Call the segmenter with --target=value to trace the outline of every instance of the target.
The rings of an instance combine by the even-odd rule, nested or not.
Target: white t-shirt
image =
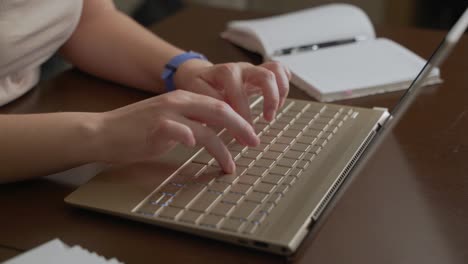
[[[39,78],[39,67],[57,51],[71,35],[75,29],[79,21],[82,10],[83,0],[0,0],[0,106],[9,103],[27,92],[36,84]]]

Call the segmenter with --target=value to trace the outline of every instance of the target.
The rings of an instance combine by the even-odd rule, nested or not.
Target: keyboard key
[[[272,192],[275,186],[274,184],[266,183],[262,182],[258,184],[254,187],[254,190],[258,192],[267,193],[267,194]]]
[[[232,211],[235,206],[234,204],[226,203],[222,201],[216,205],[214,207],[211,212],[213,214],[222,216],[226,216]]]
[[[176,220],[178,216],[182,213],[183,209],[181,209],[176,207],[168,206],[169,207],[164,207],[164,209],[159,213],[159,217],[163,217],[164,218]]]
[[[269,125],[265,123],[258,123],[254,124],[254,129],[257,135],[264,130],[269,127]]]
[[[289,145],[286,144],[277,143],[273,144],[270,148],[269,151],[284,152],[288,150],[289,149]]]
[[[300,137],[297,141],[298,143],[307,144],[309,145],[314,143],[316,140],[316,138],[315,137],[311,137],[303,135],[303,136]]]
[[[214,162],[214,158],[205,150],[202,150],[192,161],[192,162],[197,163],[209,165],[210,164],[213,162]]]
[[[245,223],[245,220],[237,218],[229,218],[224,221],[223,220],[222,226],[221,228],[225,230],[236,232],[242,228]]]
[[[263,137],[267,136],[276,137],[274,138],[279,137],[282,132],[282,130],[276,129],[270,128],[272,129],[269,129],[265,131],[264,132],[262,136]]]
[[[272,194],[268,197],[267,203],[272,203],[276,205],[278,205],[279,202],[283,196],[281,193],[276,193],[276,192]]]
[[[299,101],[295,101],[293,105],[289,108],[289,111],[296,112],[301,112],[306,110],[309,106],[307,102]]]
[[[262,158],[258,160],[255,164],[256,167],[270,168],[274,165],[272,164],[276,161],[269,159]]]
[[[254,163],[255,160],[253,159],[242,157],[240,158],[236,161],[236,165],[238,165],[244,167],[251,167]]]
[[[293,150],[290,150],[286,152],[284,156],[287,158],[299,160],[303,157],[304,153],[302,152],[297,151]]]
[[[261,181],[265,183],[268,183],[276,185],[281,181],[283,177],[282,175],[268,174],[262,178]]]
[[[267,168],[263,167],[258,167],[254,166],[247,170],[246,174],[249,175],[260,177],[264,176],[266,174],[267,170]]]
[[[243,166],[237,165],[236,164],[236,169],[235,173],[239,176],[243,175],[247,172],[248,168]]]
[[[326,132],[326,129],[320,136],[318,140],[324,140],[325,142],[325,143],[321,144],[321,145],[325,145],[326,143],[327,142],[326,141],[330,140],[333,136],[333,134],[329,132]]]
[[[310,152],[305,154],[303,158],[305,160],[311,161],[315,159],[316,155],[317,154],[312,153],[312,151]]]
[[[284,184],[283,184],[279,186],[278,187],[275,191],[275,193],[280,193],[284,195],[289,190],[289,186]]]
[[[287,123],[275,123],[271,125],[270,128],[281,130],[287,130],[285,129],[289,128],[290,125]]]
[[[267,215],[268,214],[260,213],[261,212],[257,213],[251,218],[251,223],[258,225],[259,225],[266,219]]]
[[[283,158],[278,161],[278,165],[285,167],[291,168],[293,167],[297,164],[298,160],[294,159],[292,159],[284,157],[285,158]]]
[[[329,124],[331,120],[331,118],[324,117],[321,113],[321,116],[314,120],[314,124],[315,122],[318,126],[319,124],[325,127],[325,125]]]
[[[161,196],[165,194],[171,195],[173,196],[177,194],[181,189],[181,186],[176,185],[172,184],[165,184],[165,185],[161,187],[161,189],[157,192],[161,193],[159,195]],[[158,195],[157,193],[156,195]]]
[[[231,155],[233,160],[237,160],[238,159],[241,157],[241,152],[245,150],[245,149],[241,151],[239,150],[229,150],[229,151]]]
[[[154,204],[147,202],[143,203],[135,212],[138,214],[149,217],[153,217],[162,207],[158,204]]]
[[[195,211],[204,212],[208,210],[217,200],[221,198],[221,195],[217,193],[209,191],[204,191],[198,198],[190,207],[190,209]]]
[[[307,169],[310,164],[310,162],[306,160],[302,160],[298,163],[297,167],[301,169]]]
[[[255,150],[260,152],[264,152],[265,151],[269,148],[269,144],[267,143],[260,143],[260,144],[254,147],[248,148],[251,150]]]
[[[313,153],[318,154],[322,149],[322,147],[317,145],[314,145],[310,148],[309,153]]]
[[[310,128],[306,130],[303,135],[315,138],[318,138],[322,134],[324,133],[320,130],[318,130]]]
[[[249,149],[243,153],[242,156],[243,157],[251,159],[254,159],[255,160],[260,158],[262,154],[261,152],[256,150]]]
[[[182,189],[180,193],[178,193],[176,197],[174,197],[172,203],[171,201],[171,206],[177,207],[180,208],[187,208],[190,204],[195,199],[204,191],[208,188],[204,185],[196,184],[194,183]]]
[[[272,168],[269,172],[271,174],[275,174],[283,176],[287,174],[289,172],[290,168],[281,166],[276,166]]]
[[[304,170],[299,168],[295,168],[291,170],[289,174],[289,175],[295,177],[299,177],[302,173],[303,171]]]
[[[285,184],[291,186],[296,182],[296,177],[291,175],[289,176],[288,176],[284,179],[283,184]]]
[[[166,193],[158,192],[152,195],[151,196],[148,200],[149,203],[156,204],[165,196],[166,196]],[[172,185],[171,183],[170,185]]]
[[[229,150],[235,151],[240,153],[246,150],[247,148],[247,146],[241,144],[236,141],[234,141],[228,145],[227,146]]]
[[[277,143],[285,144],[290,145],[294,143],[296,139],[295,138],[285,137],[280,137],[279,139],[278,137]]]
[[[274,143],[276,139],[275,137],[271,136],[261,136],[260,138],[260,142],[263,143],[267,144]]]
[[[235,208],[231,215],[231,218],[239,218],[247,220],[254,212],[259,206],[259,204],[248,201],[245,201],[243,202]]]
[[[267,215],[272,211],[275,206],[275,203],[269,202],[262,204],[260,208],[259,213],[265,214]]]
[[[223,217],[218,215],[208,214],[206,215],[204,215],[202,219],[200,221],[200,225],[201,225],[213,228],[218,228],[220,224],[223,219]]]
[[[246,200],[249,201],[257,203],[263,203],[266,199],[268,195],[267,194],[254,191],[253,190],[246,198]]]
[[[160,205],[162,207],[168,206],[173,200],[174,196],[172,195],[164,194],[164,196],[158,200],[156,201],[151,201],[151,204],[156,205]]]
[[[214,182],[213,184],[208,187],[208,190],[216,192],[221,194],[227,191],[231,185],[223,182]]]
[[[203,185],[208,185],[212,183],[219,177],[222,175],[224,175],[224,173],[220,168],[214,167],[208,167],[202,174],[195,178],[190,181]]]
[[[284,137],[297,138],[302,132],[303,131],[293,130],[286,130],[283,134]]]
[[[220,176],[215,179],[215,182],[223,182],[228,184],[232,184],[234,183],[238,180],[239,176],[237,173],[233,173],[235,174],[225,174]]]
[[[316,112],[310,110],[308,110],[302,114],[302,117],[307,118],[311,120],[312,120],[318,117],[320,115],[318,114],[320,113]]]
[[[269,152],[265,152],[262,157],[266,159],[275,160],[279,159],[282,154],[281,152],[271,152],[267,151]]]
[[[327,109],[321,113],[321,116],[331,119],[337,117],[339,113],[337,110],[331,109],[329,108]]]
[[[298,151],[305,152],[310,148],[310,145],[299,143],[295,143],[297,144],[292,145],[291,149],[294,150]]]
[[[182,214],[180,218],[178,219],[181,221],[194,224],[197,224],[199,220],[203,214],[199,212],[189,210],[185,210]]]
[[[195,177],[201,173],[206,169],[206,165],[192,162],[193,163],[189,163],[180,170],[177,174],[182,176],[186,176]]]
[[[222,202],[223,202],[235,205],[239,203],[239,201],[243,198],[243,194],[229,192],[222,198]]]
[[[295,124],[300,125],[301,129],[297,129],[299,130],[302,130],[308,125],[312,122],[312,119],[306,117],[302,117],[301,115],[301,117],[295,120]]]
[[[225,130],[224,130],[219,137],[224,144],[227,145],[232,142],[233,142],[234,138]]]
[[[322,131],[328,127],[328,124],[316,122],[315,119],[313,123],[309,125],[309,129],[312,129]]]
[[[245,184],[248,185],[254,185],[258,182],[260,181],[260,177],[248,175],[244,175],[239,178],[239,183]]]
[[[252,187],[252,186],[244,184],[237,183],[232,186],[230,191],[233,193],[242,194],[246,194]]]

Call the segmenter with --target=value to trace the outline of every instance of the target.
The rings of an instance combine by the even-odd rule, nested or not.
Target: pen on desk
[[[273,53],[273,56],[279,56],[293,54],[297,52],[310,51],[314,51],[319,49],[324,48],[341,45],[352,43],[360,41],[367,39],[366,38],[362,36],[358,36],[358,37],[349,38],[330,41],[310,44],[293,47],[285,48],[278,50]]]

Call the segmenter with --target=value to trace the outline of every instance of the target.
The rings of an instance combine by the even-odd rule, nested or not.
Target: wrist
[[[197,59],[193,59],[187,61],[180,65],[178,69],[175,73],[173,78],[174,80],[175,87],[177,87],[177,89],[183,89],[189,85],[186,84],[189,84],[198,74],[199,73],[209,67],[210,67],[214,65],[210,62],[206,60]]]
[[[161,78],[164,82],[166,91],[170,92],[180,87],[176,87],[175,75],[181,76],[185,76],[185,74],[179,74],[180,68],[186,69],[188,64],[190,67],[188,68],[194,68],[194,64],[192,61],[206,61],[207,59],[201,54],[191,51],[187,52],[183,52],[173,57],[165,64],[164,69],[161,75]],[[195,65],[200,65],[197,62]],[[181,83],[178,80],[177,83]],[[186,78],[181,78],[184,79]]]
[[[77,132],[79,132],[83,147],[81,156],[87,159],[85,162],[101,162],[106,161],[107,154],[106,153],[107,150],[105,142],[109,135],[106,136],[104,130],[104,113],[79,113],[81,114],[79,119]]]

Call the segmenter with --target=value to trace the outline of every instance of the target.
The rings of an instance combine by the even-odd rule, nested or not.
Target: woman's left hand
[[[206,61],[194,59],[186,62],[181,65],[177,71],[174,78],[176,88],[210,96],[226,102],[247,121],[252,123],[252,119],[250,111],[248,98],[254,94],[260,94],[264,96],[264,104],[263,115],[266,120],[271,121],[275,116],[277,111],[284,103],[289,91],[289,81],[291,77],[290,71],[283,65],[277,62],[269,62],[256,66],[245,62],[218,64],[214,65]]]

